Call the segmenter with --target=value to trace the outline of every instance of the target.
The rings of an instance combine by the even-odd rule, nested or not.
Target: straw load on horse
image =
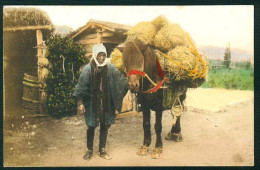
[[[162,123],[162,111],[170,108],[173,118],[171,131],[167,134],[166,139],[178,141],[182,141],[180,119],[183,111],[184,105],[183,103],[186,97],[187,88],[198,88],[206,79],[208,65],[206,57],[201,55],[197,50],[195,44],[188,33],[187,33],[177,24],[170,23],[165,17],[160,16],[150,22],[141,22],[129,30],[126,41],[114,50],[111,54],[111,62],[122,72],[127,75],[130,91],[137,94],[137,102],[141,104],[141,108],[143,113],[143,118],[144,140],[143,144],[138,150],[137,154],[143,156],[147,155],[151,141],[150,116],[151,110],[155,111],[156,117],[155,124],[156,140],[155,149],[151,152],[151,157],[156,159],[161,156],[163,143],[161,139]]]
[[[173,83],[177,81],[184,81],[189,88],[196,88],[200,86],[206,79],[208,64],[207,58],[203,55],[199,54],[197,50],[194,42],[191,38],[189,34],[182,29],[179,24],[171,23],[163,16],[160,16],[150,22],[141,22],[129,30],[127,39],[124,44],[130,41],[139,41],[154,48],[156,51],[158,60],[163,70],[166,74],[171,82]],[[122,53],[116,47],[111,54],[111,61],[121,72],[125,72],[125,70],[122,59]]]

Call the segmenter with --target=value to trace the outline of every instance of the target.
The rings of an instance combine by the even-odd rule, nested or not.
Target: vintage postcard
[[[169,167],[190,166],[254,166],[254,5],[247,5],[145,6],[93,6],[89,5],[73,6],[45,6],[41,5],[27,6],[7,6],[3,6],[3,78],[4,82],[3,147],[3,167],[70,167],[165,166]]]

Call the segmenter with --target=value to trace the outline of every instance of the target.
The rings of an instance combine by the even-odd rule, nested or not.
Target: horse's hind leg
[[[183,140],[183,138],[181,132],[181,126],[180,122],[181,116],[177,116],[177,119],[175,124],[171,126],[173,127],[172,128],[171,131],[167,134],[166,139],[169,140],[173,140],[177,142],[179,142]],[[180,97],[180,101],[182,105],[182,107],[184,107],[184,103],[183,103],[186,97],[186,90]]]
[[[181,133],[181,127],[180,122],[181,116],[178,116],[176,121],[175,125],[172,125],[171,131],[167,134],[166,139],[168,140],[172,140],[178,142],[182,141],[183,139]]]
[[[181,127],[180,122],[181,116],[178,116],[176,122],[176,124],[172,126],[171,132],[174,133],[180,133],[181,131]]]

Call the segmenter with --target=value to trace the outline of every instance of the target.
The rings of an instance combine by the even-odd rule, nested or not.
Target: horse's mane
[[[131,71],[129,70],[134,70],[143,71],[144,67],[144,58],[141,52],[140,53],[140,49],[136,48],[138,46],[133,42],[127,42],[125,46],[123,52],[123,63],[125,67],[127,72]]]
[[[144,72],[146,72],[155,82],[158,76],[158,74],[156,62],[156,55],[154,51],[151,47],[148,46],[144,51],[143,53],[144,55]]]

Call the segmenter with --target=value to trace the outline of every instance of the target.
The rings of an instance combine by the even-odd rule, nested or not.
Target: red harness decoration
[[[144,92],[145,93],[153,93],[157,91],[162,85],[164,82],[164,81],[168,81],[168,78],[167,77],[165,78],[157,85],[153,88],[149,90]]]
[[[137,70],[132,70],[127,73],[127,77],[128,77],[133,74],[136,75],[146,76],[145,75],[145,73]]]
[[[156,57],[156,62],[158,74],[160,77],[164,77],[165,75],[158,60]]]
[[[152,81],[147,74],[144,72],[136,70],[131,70],[127,73],[127,77],[128,77],[133,74],[134,75],[146,76],[149,80],[150,79],[150,81]],[[165,81],[168,81],[168,78],[167,77],[165,78],[158,84],[153,88],[149,90],[144,92],[145,93],[153,93],[157,91],[162,85]],[[156,62],[158,74],[160,77],[164,77],[165,75],[162,69],[158,60],[156,58]]]

